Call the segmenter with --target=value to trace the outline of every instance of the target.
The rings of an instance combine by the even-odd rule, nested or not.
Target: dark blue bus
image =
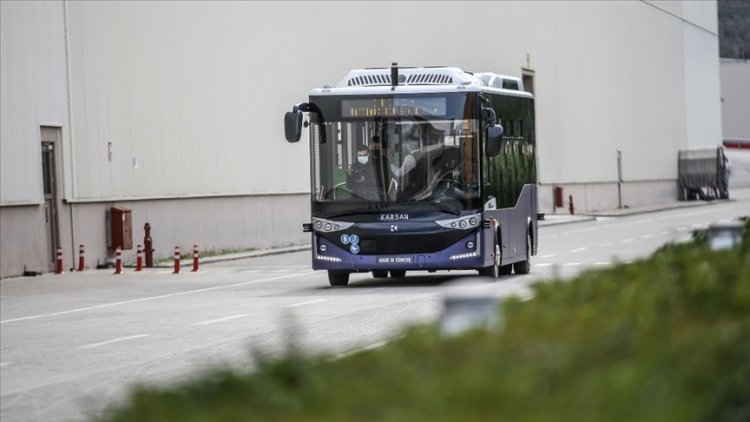
[[[533,96],[522,90],[520,79],[494,74],[473,74],[453,67],[393,68],[352,70],[338,85],[311,90],[308,102],[297,105],[285,115],[285,133],[289,143],[301,140],[303,123],[309,129],[312,203],[312,219],[303,229],[312,233],[312,268],[327,271],[331,286],[348,285],[350,272],[372,272],[375,277],[404,277],[407,271],[473,270],[496,279],[501,274],[528,274],[531,259],[538,247],[534,109]]]

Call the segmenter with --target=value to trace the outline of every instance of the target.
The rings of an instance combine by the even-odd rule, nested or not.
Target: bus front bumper
[[[492,260],[486,263],[482,253],[477,234],[467,236],[445,249],[431,253],[409,254],[357,254],[344,250],[321,237],[317,237],[317,242],[313,242],[315,246],[312,253],[313,269],[320,270],[362,271],[383,270],[427,270],[474,269],[490,265]],[[468,247],[469,242],[473,242],[473,248]]]

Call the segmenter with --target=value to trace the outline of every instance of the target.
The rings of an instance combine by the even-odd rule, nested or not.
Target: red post
[[[83,244],[79,244],[79,258],[78,271],[81,272],[85,270],[85,265],[84,252],[85,248]]]
[[[122,264],[121,249],[119,245],[116,249],[115,256],[115,270],[114,274],[123,274]]]
[[[142,245],[138,244],[137,247],[137,256],[136,267],[135,271],[137,272],[141,272],[143,267],[143,249]]]
[[[179,246],[175,246],[174,251],[174,269],[173,274],[180,274],[180,248]]]
[[[194,245],[193,248],[193,267],[192,272],[198,272],[199,270],[199,249],[198,245]]]
[[[151,237],[151,225],[147,222],[144,227],[145,233],[144,242],[145,262],[145,266],[149,268],[153,268],[153,251],[154,253],[153,244],[153,240]]]
[[[56,269],[55,274],[63,274],[63,251],[61,247],[58,247],[56,253]]]

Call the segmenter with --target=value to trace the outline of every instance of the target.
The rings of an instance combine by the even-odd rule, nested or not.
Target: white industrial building
[[[750,105],[750,60],[730,59],[720,59],[721,93],[723,142],[731,146],[750,147]]]
[[[444,65],[520,76],[536,96],[539,185],[539,203],[543,212],[553,212],[553,186],[563,186],[566,200],[572,194],[577,212],[672,201],[676,198],[677,150],[722,143],[716,1],[536,2],[177,2],[1,1],[0,226],[0,276],[7,277],[29,271],[49,271],[57,245],[64,249],[64,269],[76,264],[78,244],[85,244],[88,266],[113,255],[108,245],[107,213],[113,206],[131,210],[133,245],[143,242],[145,222],[151,223],[156,257],[169,257],[175,244],[187,249],[197,242],[204,250],[275,247],[309,242],[300,225],[309,221],[309,171],[307,147],[284,142],[282,116],[293,104],[305,100],[310,89],[340,80],[352,68],[387,66],[394,60],[403,66]],[[134,261],[136,246],[124,252],[125,261]]]

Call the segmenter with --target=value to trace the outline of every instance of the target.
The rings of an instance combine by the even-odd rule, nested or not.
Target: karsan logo
[[[405,213],[389,213],[385,214],[381,214],[380,217],[380,221],[404,221],[409,219],[409,215]]]

